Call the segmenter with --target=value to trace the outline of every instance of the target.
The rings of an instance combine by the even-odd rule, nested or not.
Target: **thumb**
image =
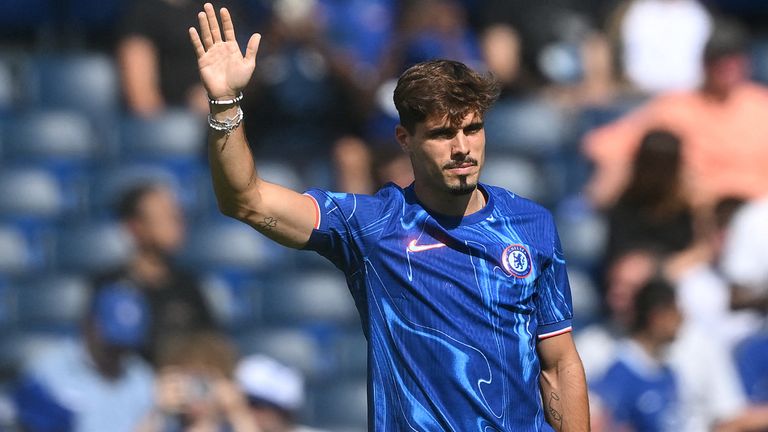
[[[248,42],[246,49],[245,56],[245,60],[251,64],[255,63],[255,60],[258,49],[260,43],[261,35],[256,33],[251,36]]]

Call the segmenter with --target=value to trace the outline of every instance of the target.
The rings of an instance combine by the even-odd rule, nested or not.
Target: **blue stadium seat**
[[[734,354],[736,365],[747,397],[750,402],[757,404],[763,404],[768,403],[768,333],[764,330],[746,338],[736,346]]]
[[[10,63],[1,58],[0,59],[0,113],[4,113],[9,111],[13,105],[16,86],[12,73]]]
[[[309,334],[299,329],[285,327],[283,328],[258,328],[246,334],[237,337],[238,349],[243,355],[247,355],[260,353],[271,357],[289,366],[296,368],[309,377],[313,377],[322,373],[323,365],[323,354],[316,340]]]
[[[89,118],[75,111],[57,110],[47,111],[43,110],[28,112],[11,120],[2,133],[5,144],[4,157],[15,162],[26,161],[39,162],[51,164],[81,161],[92,157],[97,150],[97,146]]]
[[[364,377],[353,380],[345,380],[322,383],[313,388],[313,393],[321,395],[315,401],[315,410],[319,424],[331,430],[356,430],[363,431],[367,430],[367,383]]]
[[[0,35],[11,34],[20,30],[30,30],[37,29],[52,22],[55,14],[56,9],[52,0],[4,0],[2,3],[2,14],[0,14]]]
[[[258,321],[253,295],[250,284],[244,282],[244,277],[231,277],[227,274],[214,272],[210,272],[201,279],[201,287],[203,294],[211,308],[217,322],[223,327],[230,329],[240,328]]]
[[[602,216],[593,209],[581,198],[571,198],[561,202],[555,212],[556,223],[559,231],[562,246],[568,260],[588,268],[594,266],[603,258],[608,232],[607,223]]]
[[[16,309],[16,287],[2,278],[0,278],[0,340],[2,337],[2,332],[6,331],[15,325],[17,316]]]
[[[544,101],[536,99],[529,100],[501,101],[485,115],[486,139],[489,151],[497,149],[526,156],[539,157],[551,155],[556,153],[573,140],[573,124],[570,118],[560,109]]]
[[[122,0],[67,0],[67,9],[65,17],[80,28],[84,28],[90,30],[103,30],[108,29],[116,24],[120,16],[121,8],[126,2]]]
[[[119,108],[119,87],[117,71],[111,57],[99,54],[62,54],[58,55],[45,55],[32,58],[27,65],[27,96],[37,107],[63,109],[71,109],[83,112],[103,122],[110,120]]]
[[[117,166],[106,166],[96,170],[90,183],[90,205],[94,214],[106,216],[110,213],[119,198],[132,187],[148,183],[159,183],[167,186],[175,192],[184,209],[188,210],[196,207],[199,194],[198,185],[185,183],[171,170],[161,165],[145,163],[137,163],[135,164],[124,164]]]
[[[33,262],[32,253],[23,232],[9,225],[6,226],[0,225],[0,275],[17,275],[29,271],[32,267]]]
[[[121,136],[120,155],[122,160],[139,161],[169,161],[187,160],[202,161],[205,153],[206,133],[205,121],[198,116],[190,112],[181,110],[172,110],[149,118],[135,117],[124,118],[121,123]]]
[[[55,242],[55,267],[61,270],[79,272],[92,274],[112,270],[125,264],[132,254],[133,246],[129,236],[119,224],[102,222],[65,227],[58,232]]]
[[[79,322],[84,316],[90,292],[90,285],[82,276],[58,274],[33,277],[21,285],[17,295],[17,311],[19,320],[22,326],[27,329],[48,330],[73,330],[77,328]]]
[[[367,366],[367,342],[363,333],[358,329],[354,329],[343,333],[337,337],[333,345],[335,354],[336,370],[340,373],[345,375],[366,376]]]
[[[213,222],[196,225],[189,230],[189,237],[182,258],[184,262],[198,269],[222,270],[233,269],[239,269],[249,271],[257,271],[272,266],[276,266],[280,263],[281,248],[247,225],[233,220],[229,220],[222,217]]]
[[[507,189],[520,196],[540,202],[544,202],[550,198],[548,179],[544,177],[538,165],[532,161],[524,158],[502,155],[497,155],[486,159],[483,171],[482,178],[484,182]]]
[[[754,42],[751,48],[751,54],[753,78],[762,83],[768,85],[768,38],[764,38]]]
[[[290,274],[279,278],[271,283],[268,289],[263,290],[262,308],[265,319],[275,323],[323,323],[345,325],[359,322],[358,315],[351,295],[348,290],[344,276],[339,271],[329,272],[314,271]]]
[[[56,178],[50,173],[42,169],[28,168],[4,168],[0,173],[0,218],[47,218],[51,219],[59,216],[63,209],[63,201],[61,188]]]

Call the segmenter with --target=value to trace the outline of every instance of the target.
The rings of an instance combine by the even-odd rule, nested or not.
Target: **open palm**
[[[204,6],[204,11],[198,14],[200,33],[193,27],[189,29],[190,38],[197,56],[199,70],[202,82],[211,99],[231,98],[237,96],[248,83],[255,68],[255,60],[261,35],[256,34],[252,35],[246,48],[245,56],[243,56],[237,43],[231,17],[228,10],[223,7],[220,12],[221,20],[221,31],[213,6],[207,2]]]

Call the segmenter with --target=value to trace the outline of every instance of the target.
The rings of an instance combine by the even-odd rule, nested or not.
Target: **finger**
[[[251,36],[248,42],[246,49],[245,55],[245,59],[247,62],[254,63],[258,49],[260,43],[261,35],[256,33]]]
[[[213,39],[214,43],[222,41],[221,34],[219,27],[218,20],[215,11],[211,3],[207,3],[203,6],[208,19],[208,22]]]
[[[196,54],[198,58],[202,57],[205,53],[205,49],[199,35],[197,31],[194,27],[189,27],[189,36]]]
[[[222,28],[224,36],[224,41],[235,41],[235,33],[233,23],[229,12],[227,8],[221,8],[220,12]]]
[[[213,44],[213,39],[208,22],[207,15],[203,12],[199,12],[198,17],[203,44],[205,50],[210,49]]]

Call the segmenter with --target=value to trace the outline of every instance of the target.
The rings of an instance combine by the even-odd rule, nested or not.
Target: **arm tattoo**
[[[562,414],[556,409],[555,404],[559,405],[560,398],[555,392],[551,392],[549,400],[547,404],[547,411],[551,420],[557,423],[561,428],[562,424]]]
[[[265,217],[263,221],[258,223],[257,222],[257,227],[260,231],[264,231],[268,232],[271,231],[276,228],[278,223],[278,219],[273,217]]]

